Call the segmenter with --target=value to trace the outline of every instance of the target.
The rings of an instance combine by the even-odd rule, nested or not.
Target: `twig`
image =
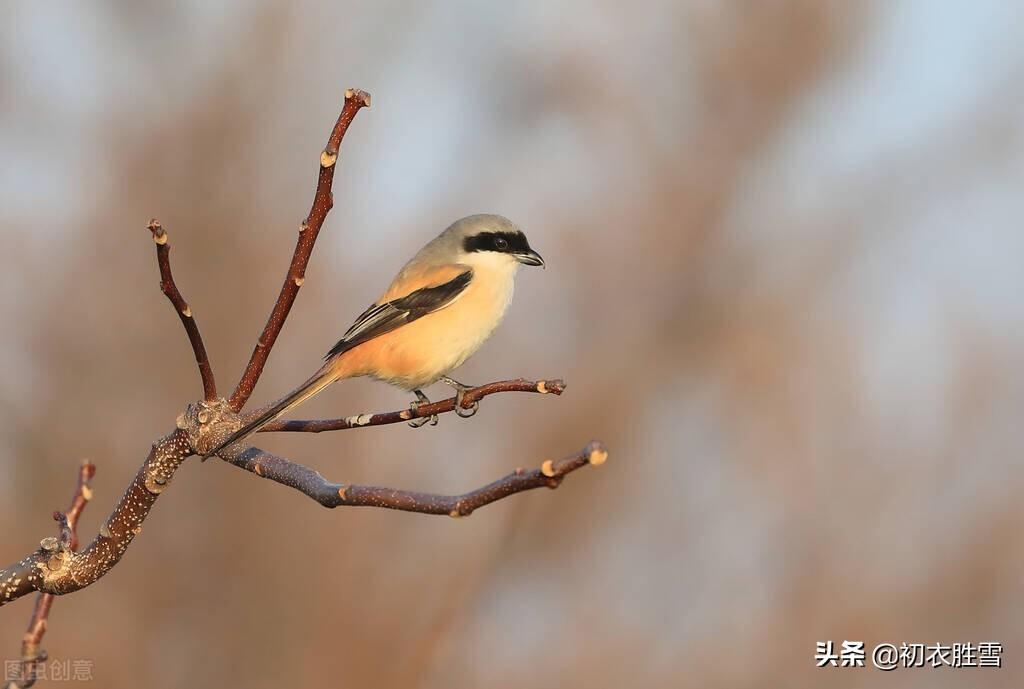
[[[519,492],[542,487],[557,488],[566,475],[588,464],[599,465],[607,459],[608,453],[600,442],[593,441],[576,453],[560,459],[544,461],[540,468],[528,471],[521,468],[506,476],[485,486],[461,495],[443,495],[408,491],[383,487],[333,483],[314,470],[254,447],[247,448],[232,459],[226,459],[229,463],[265,478],[295,489],[328,508],[347,506],[366,506],[456,517],[468,516],[476,509]]]
[[[289,268],[279,295],[263,331],[258,340],[245,370],[229,401],[230,408],[236,412],[244,406],[259,379],[274,344],[283,326],[305,277],[306,268],[315,243],[326,216],[333,206],[332,184],[341,141],[359,109],[370,106],[370,95],[362,90],[348,89],[345,95],[345,103],[320,159],[320,169],[316,191],[310,212],[299,228],[298,239]]]
[[[169,260],[170,246],[168,241],[169,236],[155,217],[150,222],[147,228],[151,231],[156,247],[158,264],[161,277],[160,288],[174,307],[187,333],[198,365],[204,391],[204,400],[211,401],[218,397],[214,375],[200,331],[189,306],[176,286],[171,270]]]
[[[40,593],[37,597],[33,613],[22,641],[20,679],[12,680],[7,684],[6,689],[26,689],[32,686],[38,677],[40,665],[47,659],[47,655],[40,645],[47,629],[48,619],[55,596],[49,593]],[[83,461],[79,470],[77,485],[68,512],[55,512],[54,517],[60,524],[60,541],[73,551],[77,550],[77,522],[81,513],[92,496],[91,481],[95,473],[95,465],[87,461]]]
[[[43,538],[38,549],[18,562],[0,570],[0,607],[34,591],[60,595],[82,589],[94,583],[116,565],[134,538],[141,530],[141,526],[160,493],[169,485],[174,473],[185,457],[193,454],[189,438],[184,430],[178,429],[154,443],[146,460],[94,540],[82,552],[76,552],[69,547],[73,539]],[[195,414],[193,404],[188,413]]]
[[[455,411],[457,397],[452,398],[419,406],[414,410],[408,408],[404,410],[372,414],[361,414],[343,418],[320,420],[279,420],[266,425],[260,432],[302,432],[313,433],[392,424],[410,420]],[[469,408],[475,402],[489,395],[506,392],[524,392],[560,395],[565,390],[566,384],[560,379],[534,381],[517,379],[488,383],[466,391],[463,402],[463,408]]]
[[[312,208],[302,226],[285,283],[243,375],[229,401],[217,398],[212,371],[196,324],[171,275],[166,232],[155,219],[149,227],[156,242],[162,289],[178,312],[191,342],[203,380],[205,399],[190,405],[177,420],[177,429],[157,440],[121,499],[92,542],[79,553],[75,524],[91,493],[92,465],[83,465],[78,491],[68,512],[54,514],[61,526],[59,538],[43,538],[38,549],[14,564],[0,569],[0,607],[32,592],[41,592],[23,647],[23,674],[31,674],[46,655],[39,648],[54,596],[77,591],[99,580],[119,562],[162,492],[169,486],[177,469],[188,456],[210,450],[240,424],[239,411],[251,395],[303,281],[309,258],[322,224],[333,203],[331,188],[341,140],[358,110],[369,105],[369,94],[351,89],[321,158],[320,174]],[[480,507],[522,491],[542,487],[557,488],[565,476],[587,464],[602,464],[608,452],[595,440],[579,452],[558,460],[545,460],[537,470],[518,470],[488,485],[462,495],[449,496],[376,487],[330,483],[314,470],[255,448],[226,452],[221,456],[234,465],[297,490],[327,507],[370,506],[430,514],[465,516]],[[396,422],[455,410],[457,397],[410,410],[332,420],[279,422],[265,429],[316,432]],[[467,408],[486,395],[515,391],[561,394],[563,382],[512,380],[492,383],[467,391],[462,403]],[[25,688],[27,679],[8,686]]]

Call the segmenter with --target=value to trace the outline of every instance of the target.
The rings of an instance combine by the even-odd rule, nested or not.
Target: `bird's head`
[[[530,266],[546,266],[543,258],[531,248],[525,235],[516,225],[506,218],[498,215],[481,214],[469,216],[456,222],[446,231],[457,243],[460,256],[459,262],[471,265],[488,264],[513,268],[520,264]]]

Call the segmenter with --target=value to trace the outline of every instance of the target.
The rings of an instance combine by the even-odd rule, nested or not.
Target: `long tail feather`
[[[227,446],[252,434],[298,405],[317,394],[338,378],[326,365],[307,381],[271,406],[250,422],[232,434],[215,448],[203,457],[204,461],[219,452]]]

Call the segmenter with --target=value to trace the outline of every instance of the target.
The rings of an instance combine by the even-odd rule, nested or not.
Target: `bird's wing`
[[[473,275],[472,269],[462,265],[462,270],[453,277],[444,282],[430,286],[421,287],[402,296],[372,306],[362,313],[344,335],[326,355],[325,359],[338,355],[362,343],[386,333],[426,315],[450,305],[460,296],[469,284]]]

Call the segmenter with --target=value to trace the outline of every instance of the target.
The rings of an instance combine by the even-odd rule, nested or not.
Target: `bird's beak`
[[[545,267],[545,263],[542,257],[535,251],[532,249],[526,252],[513,254],[517,261],[525,265],[532,266],[538,266]]]

